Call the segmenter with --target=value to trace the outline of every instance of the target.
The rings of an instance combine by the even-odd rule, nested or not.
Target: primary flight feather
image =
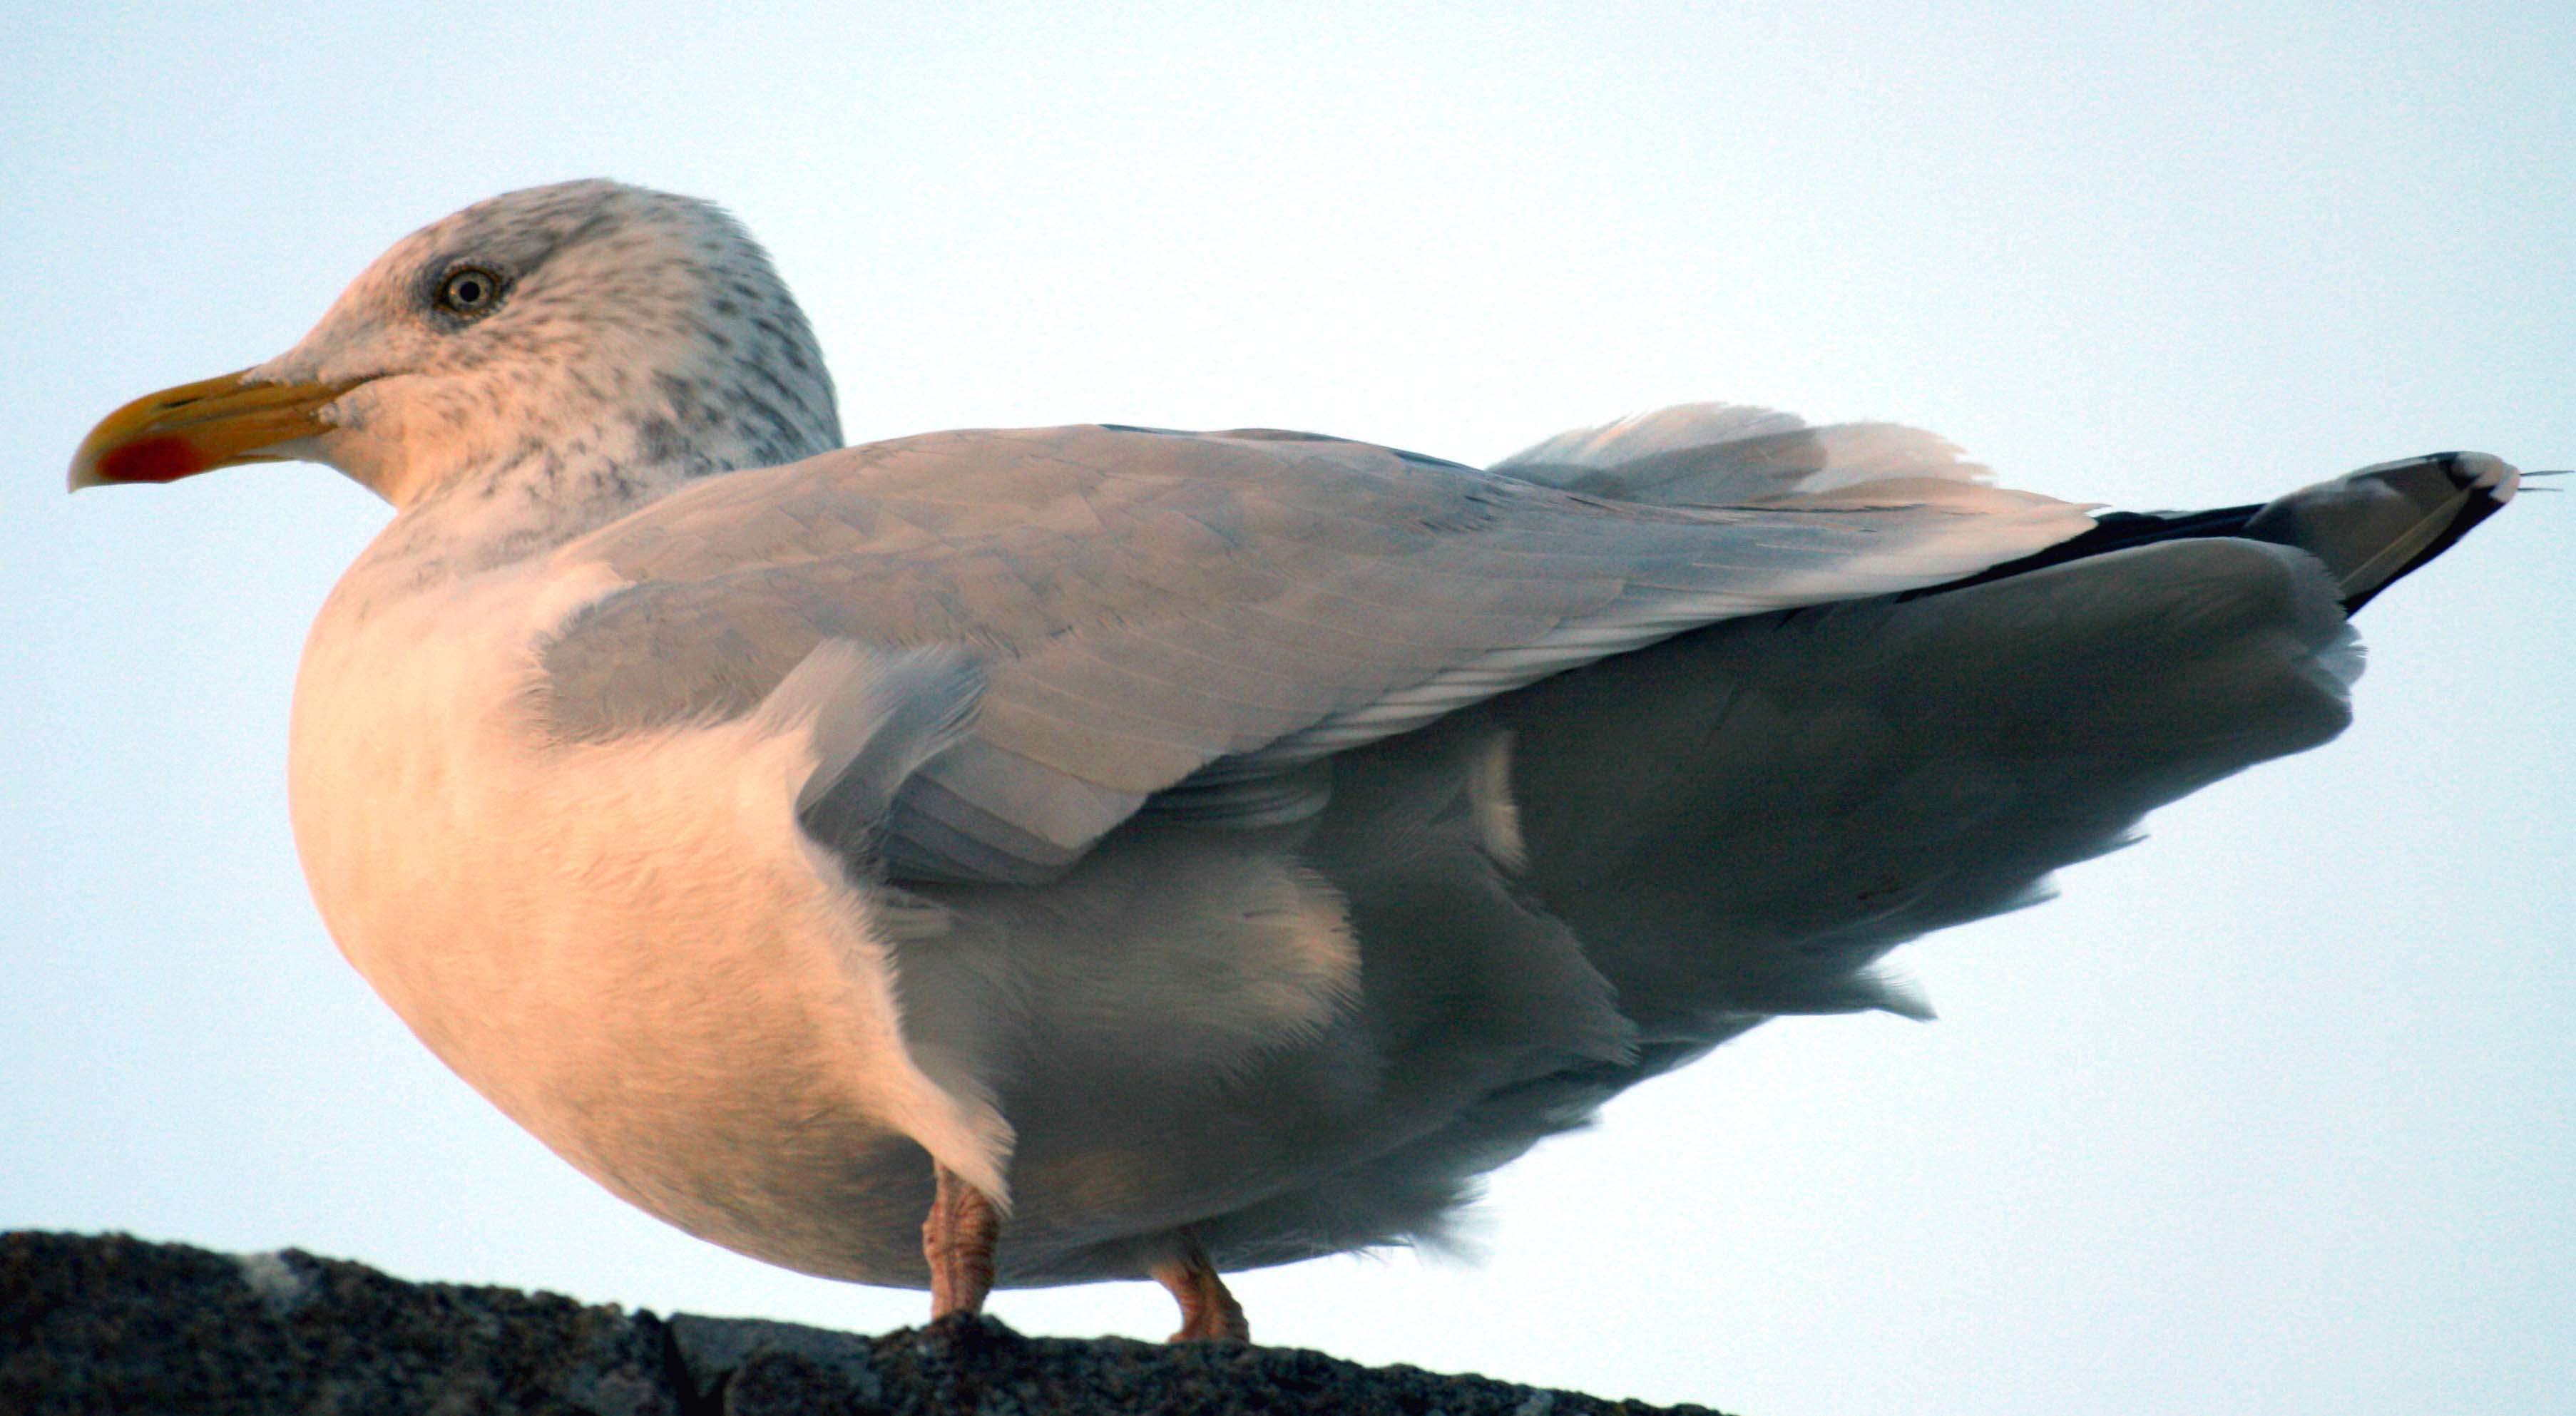
[[[811,1274],[933,1289],[935,1313],[976,1310],[990,1286],[1155,1276],[1181,1301],[1184,1337],[1247,1334],[1218,1272],[1434,1235],[1475,1179],[1615,1094],[1775,1015],[1877,1009],[1927,1017],[1922,999],[1871,966],[1906,939],[2034,900],[2053,869],[2122,845],[2145,812],[2244,767],[2333,737],[2359,664],[2346,615],[2511,498],[2518,474],[2475,453],[2391,462],[2260,505],[2187,515],[2112,515],[2009,490],[1927,433],[1703,404],[1555,437],[1491,469],[1308,433],[1087,427],[943,433],[842,449],[832,386],[806,320],[753,241],[711,205],[603,181],[498,196],[397,243],[282,357],[129,404],[83,443],[72,484],[167,481],[236,461],[302,457],[335,465],[398,508],[316,620],[296,695],[290,782],[299,850],[334,939],[427,1044],[497,1105],[610,1190],[696,1235]]]

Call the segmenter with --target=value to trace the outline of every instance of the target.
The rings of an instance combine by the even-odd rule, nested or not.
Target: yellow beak
[[[166,483],[219,467],[248,462],[289,460],[265,450],[328,431],[318,415],[322,408],[361,381],[246,384],[240,371],[155,393],[129,403],[102,420],[83,441],[70,464],[70,489],[121,483]]]

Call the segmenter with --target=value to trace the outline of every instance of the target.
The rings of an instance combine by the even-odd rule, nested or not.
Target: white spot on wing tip
[[[1498,730],[1478,744],[1467,769],[1466,790],[1472,820],[1480,847],[1498,865],[1515,874],[1527,867],[1527,848],[1520,824],[1517,804],[1511,792],[1512,734]]]

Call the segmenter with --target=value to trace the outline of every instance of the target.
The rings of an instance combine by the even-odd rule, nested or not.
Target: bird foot
[[[1199,1340],[1250,1342],[1248,1320],[1195,1237],[1183,1231],[1179,1255],[1152,1268],[1152,1275],[1174,1295],[1180,1307],[1184,1324],[1169,1340],[1175,1342]]]

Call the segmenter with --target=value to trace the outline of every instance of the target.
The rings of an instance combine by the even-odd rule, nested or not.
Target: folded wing
[[[1950,581],[2074,536],[2092,524],[2079,507],[1952,480],[1969,498],[1917,491],[1937,478],[1816,488],[1759,506],[1679,507],[1622,502],[1365,444],[1267,431],[1196,434],[1088,427],[921,436],[721,478],[662,501],[564,548],[557,566],[604,565],[630,584],[581,611],[543,651],[540,708],[555,736],[588,741],[749,713],[820,645],[846,639],[878,652],[936,650],[971,666],[938,681],[981,685],[961,727],[896,786],[882,812],[809,811],[808,826],[894,879],[1033,883],[1052,878],[1141,808],[1249,825],[1295,818],[1318,801],[1308,764],[1565,670],[1744,614],[1878,595]]]

